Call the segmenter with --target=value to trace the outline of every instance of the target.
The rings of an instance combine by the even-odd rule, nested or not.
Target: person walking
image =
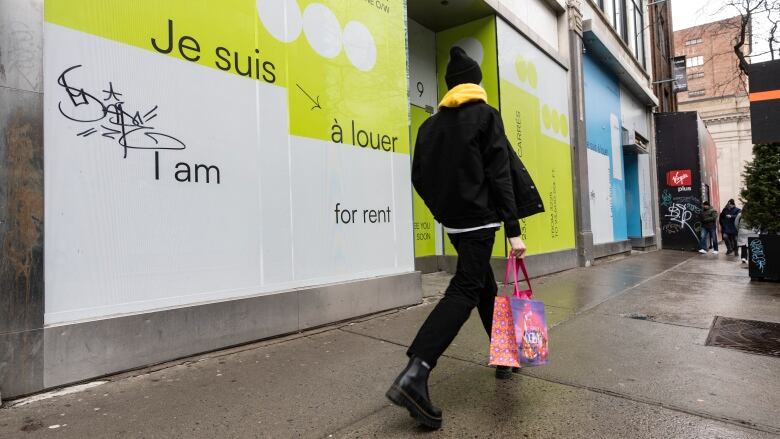
[[[487,94],[480,85],[482,73],[478,64],[461,47],[452,47],[444,81],[449,89],[439,105],[439,112],[425,121],[419,129],[413,158],[412,181],[415,188],[438,222],[442,224],[458,254],[457,270],[442,298],[422,325],[407,352],[410,361],[386,393],[391,402],[406,409],[423,425],[437,430],[442,425],[442,410],[432,404],[428,391],[428,376],[476,306],[486,333],[490,336],[494,301],[497,289],[490,263],[496,232],[503,223],[510,248],[510,257],[523,258],[526,251],[518,219],[544,211],[541,198],[528,173],[508,142],[499,112],[487,104]]]
[[[743,265],[743,268],[748,268],[749,255],[748,238],[759,236],[758,231],[748,225],[743,217],[746,207],[744,205],[743,208],[737,215],[735,219],[735,225],[738,231],[737,238],[737,245],[740,250],[740,259]]]
[[[733,254],[733,255],[737,256],[737,237],[738,231],[735,224],[736,216],[742,211],[737,208],[733,199],[730,199],[721,213],[719,219],[724,242],[726,243],[727,249],[727,255]]]
[[[702,204],[700,240],[699,245],[699,253],[705,254],[708,253],[709,245],[709,241],[712,240],[713,254],[718,255],[717,222],[718,214],[716,210],[712,207],[708,201],[704,201]]]

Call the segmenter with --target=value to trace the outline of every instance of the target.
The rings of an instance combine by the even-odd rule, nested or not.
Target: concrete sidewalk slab
[[[546,306],[553,306],[572,310],[578,312],[593,306],[634,286],[644,281],[644,278],[629,275],[606,273],[595,274],[587,272],[582,272],[549,279],[543,279],[533,284],[535,298],[544,302]]]
[[[733,276],[737,279],[743,279],[747,278],[747,270],[743,269],[741,262],[738,262],[738,258],[722,255],[724,254],[714,255],[710,254],[704,255],[698,254],[686,262],[685,266],[678,269],[676,271],[698,275],[707,274],[726,276]]]
[[[620,260],[591,268],[581,268],[551,276],[543,277],[533,282],[535,297],[544,302],[546,306],[553,306],[567,309],[577,312],[587,309],[623,293],[627,290],[644,283],[650,279],[678,266],[693,256],[689,254],[678,255],[675,251],[666,256],[662,251]]]
[[[619,272],[636,276],[649,277],[659,272],[673,267],[694,257],[695,253],[674,251],[659,251],[639,254],[607,263],[600,263],[591,268],[598,272],[604,271],[613,272]]]
[[[332,438],[406,438],[422,436],[436,438],[570,438],[607,439],[616,438],[775,438],[773,434],[744,429],[737,426],[638,402],[615,398],[608,395],[583,389],[552,383],[526,376],[517,376],[508,381],[497,381],[481,367],[471,366],[432,389],[432,401],[444,408],[444,428],[435,432],[428,432],[418,427],[405,410],[397,407],[387,407],[348,427],[332,434]]]
[[[58,397],[30,405],[3,410],[0,414],[0,437],[59,437],[76,438],[99,437],[158,438],[275,437],[321,437],[324,431],[335,430],[358,421],[387,406],[384,392],[405,364],[404,348],[391,344],[337,330],[332,330],[318,334],[173,367],[147,374],[111,382],[81,393]],[[461,371],[461,364],[443,361],[432,381],[433,386]],[[49,426],[60,425],[53,431]]]
[[[780,318],[780,288],[776,287],[763,288],[749,285],[747,280],[743,286],[735,283],[728,285],[710,280],[706,286],[695,288],[689,280],[673,280],[667,274],[639,286],[620,296],[605,302],[594,309],[598,313],[615,315],[640,314],[647,315],[653,321],[690,326],[707,329],[711,326],[714,316],[719,315],[746,319],[771,321]]]
[[[747,269],[742,269],[741,275],[718,274],[706,273],[697,273],[684,264],[677,268],[664,273],[663,278],[665,280],[678,282],[688,286],[688,288],[710,288],[714,285],[729,288],[738,288],[759,291],[777,291],[779,287],[777,283],[756,281],[751,281],[749,277]]]
[[[668,325],[600,314],[590,311],[553,329],[550,333],[551,364],[543,367],[523,369],[523,373],[548,380],[611,392],[642,401],[646,401],[726,420],[736,420],[753,424],[764,430],[780,433],[780,417],[777,409],[780,405],[780,369],[777,358],[747,354],[733,350],[704,346],[708,330]]]

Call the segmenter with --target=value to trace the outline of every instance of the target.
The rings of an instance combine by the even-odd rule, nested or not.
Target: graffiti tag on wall
[[[763,243],[760,239],[756,239],[751,241],[750,246],[750,250],[751,260],[759,270],[763,273],[766,265],[765,253],[764,252]]]
[[[702,211],[697,198],[692,196],[673,196],[667,189],[662,194],[661,206],[665,208],[664,217],[666,220],[662,228],[665,233],[672,235],[688,230],[697,241],[701,226],[699,218]]]
[[[102,92],[105,97],[101,99],[83,88],[69,82],[68,74],[82,66],[74,65],[63,72],[58,78],[58,84],[66,94],[67,98],[60,101],[58,107],[62,116],[74,122],[87,125],[87,129],[75,134],[80,137],[87,137],[98,132],[104,137],[114,140],[123,148],[124,153],[123,157],[127,158],[128,149],[167,150],[181,150],[186,148],[185,144],[177,138],[161,132],[157,132],[150,122],[157,117],[157,104],[142,114],[144,110],[136,111],[129,110],[122,93],[116,90],[112,82]]]

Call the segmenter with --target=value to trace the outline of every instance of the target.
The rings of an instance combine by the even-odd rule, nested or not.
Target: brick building
[[[734,41],[739,32],[741,17],[737,16],[728,19],[680,30],[674,32],[674,47],[676,56],[686,55],[688,91],[677,93],[678,111],[697,111],[712,135],[717,148],[719,175],[719,189],[722,200],[738,199],[742,184],[741,174],[745,163],[752,160],[752,149],[749,104],[747,93],[747,79],[739,70],[737,58],[733,50]],[[750,28],[744,51],[748,55],[751,50]]]
[[[670,2],[659,2],[648,7],[649,11],[650,47],[653,78],[653,90],[659,101],[657,112],[677,112],[677,97],[673,90],[673,83],[669,80],[672,76],[672,58],[675,53],[671,7]]]
[[[729,96],[745,95],[745,83],[739,70],[737,58],[733,51],[734,40],[739,32],[741,17],[737,16],[727,19],[674,32],[674,45],[676,57],[685,55],[688,75],[688,91],[681,93],[678,97],[679,103]]]

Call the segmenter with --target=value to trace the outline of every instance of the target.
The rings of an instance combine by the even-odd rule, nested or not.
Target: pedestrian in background
[[[490,262],[496,233],[502,222],[511,248],[510,257],[522,258],[526,250],[518,219],[543,211],[542,201],[529,175],[509,143],[498,111],[487,104],[487,94],[480,85],[482,73],[478,64],[459,47],[452,47],[444,79],[449,90],[439,105],[439,112],[425,121],[419,129],[413,158],[412,179],[415,188],[438,222],[442,224],[458,254],[457,269],[444,295],[423,324],[408,350],[409,363],[385,394],[394,404],[407,408],[412,416],[428,428],[441,428],[443,412],[431,403],[427,383],[430,372],[476,306],[486,332],[490,337],[494,303],[497,288]]]
[[[743,206],[743,209],[736,215],[735,224],[738,231],[737,244],[740,250],[740,259],[743,265],[743,268],[747,268],[749,252],[748,242],[748,238],[759,236],[758,231],[753,228],[744,220],[743,215],[747,206]]]
[[[708,253],[709,245],[709,241],[712,240],[713,254],[718,255],[717,224],[718,213],[707,200],[702,203],[701,225],[699,248],[700,246],[699,253],[705,254]]]
[[[736,207],[734,200],[730,199],[721,213],[719,218],[723,239],[727,247],[727,255],[734,254],[732,255],[737,256],[737,240],[738,230],[735,222],[737,215],[742,211]]]

